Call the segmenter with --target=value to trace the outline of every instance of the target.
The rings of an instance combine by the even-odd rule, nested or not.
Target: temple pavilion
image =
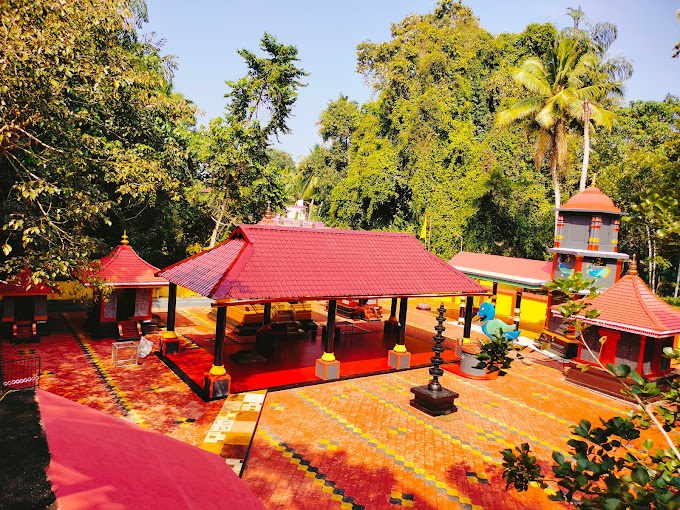
[[[316,376],[322,379],[338,379],[342,363],[334,357],[337,300],[363,298],[391,298],[390,331],[394,336],[395,347],[385,354],[393,368],[407,368],[411,358],[404,345],[407,300],[414,297],[435,297],[466,296],[469,301],[476,295],[488,295],[484,288],[425,249],[413,235],[401,233],[287,227],[268,224],[238,226],[227,241],[164,269],[158,274],[170,281],[167,328],[161,353],[178,361],[179,349],[174,330],[176,287],[181,286],[214,300],[213,306],[217,308],[215,343],[212,365],[204,367],[205,377],[202,385],[206,398],[218,398],[228,393],[230,381],[223,359],[227,307],[260,303],[265,305],[264,330],[270,325],[271,302],[328,301],[328,315],[324,341],[325,352],[316,362]],[[470,305],[468,324],[472,317]]]
[[[28,270],[23,270],[8,282],[0,285],[0,297],[2,301],[2,335],[14,343],[18,343],[39,341],[39,337],[47,333],[47,301],[48,295],[53,293],[53,289],[42,283],[35,284],[30,278]]]
[[[96,276],[111,292],[98,295],[95,300],[95,306],[90,318],[92,328],[97,336],[128,338],[137,338],[141,336],[144,322],[149,323],[152,317],[153,290],[168,285],[168,281],[162,277],[156,276],[158,269],[141,258],[130,245],[126,234],[124,233],[120,243],[112,252],[99,260],[100,268]]]
[[[572,360],[566,374],[566,380],[621,398],[620,383],[603,371],[595,369],[583,372],[575,365],[582,364],[599,366],[598,361],[604,364],[626,364],[634,371],[651,380],[661,379],[671,372],[670,359],[663,356],[663,349],[674,345],[674,337],[680,333],[680,311],[654,295],[637,273],[637,265],[634,258],[626,274],[612,286],[592,299],[587,299],[591,309],[601,312],[596,318],[588,318],[583,315],[577,317],[589,326],[584,330],[576,358]],[[560,316],[555,305],[551,310],[553,315]],[[603,344],[599,343],[602,337],[606,338]]]

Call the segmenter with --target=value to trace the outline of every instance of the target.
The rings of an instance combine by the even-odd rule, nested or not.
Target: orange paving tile
[[[458,413],[433,419],[409,406],[411,386],[424,384],[431,378],[425,368],[269,393],[246,467],[243,479],[258,495],[268,508],[312,509],[317,508],[391,508],[413,504],[414,508],[510,509],[568,508],[549,500],[542,489],[533,488],[527,493],[506,492],[502,477],[500,450],[529,441],[543,468],[548,472],[553,449],[568,453],[569,425],[584,417],[596,424],[598,415],[606,418],[625,411],[629,407],[624,403],[566,383],[559,371],[537,364],[525,366],[519,364],[508,376],[491,381],[473,381],[448,374],[443,377],[444,385],[460,393]]]

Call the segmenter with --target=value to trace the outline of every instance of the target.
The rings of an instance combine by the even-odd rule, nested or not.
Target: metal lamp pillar
[[[433,379],[427,385],[412,387],[410,391],[414,394],[415,398],[410,401],[410,405],[419,410],[433,416],[447,415],[458,410],[453,401],[460,395],[457,392],[446,389],[440,383],[439,379],[443,374],[443,370],[439,367],[444,361],[440,354],[446,349],[442,346],[444,339],[442,334],[446,328],[442,325],[446,320],[444,314],[446,310],[442,302],[438,309],[439,315],[436,319],[438,324],[435,327],[437,334],[433,337],[435,344],[432,349],[435,355],[432,359],[433,365],[429,372]]]

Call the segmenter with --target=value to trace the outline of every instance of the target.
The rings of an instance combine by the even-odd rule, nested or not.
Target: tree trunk
[[[652,265],[651,263],[653,255],[652,250],[652,245],[650,232],[649,225],[645,225],[647,238],[649,264],[648,269],[648,284],[653,290],[652,273]]]
[[[215,220],[215,225],[211,236],[209,248],[213,248],[216,244],[223,218],[227,207],[228,199],[228,193],[225,192],[225,196],[224,197],[219,211],[218,216]]]
[[[587,183],[587,175],[589,162],[590,142],[590,135],[589,131],[590,125],[590,105],[587,100],[584,104],[584,148],[583,161],[579,188],[580,192],[586,191]]]
[[[652,277],[652,281],[653,285],[652,290],[655,295],[657,291],[656,286],[656,271],[657,261],[656,263],[657,255],[656,240],[652,240],[652,247],[653,247],[652,251],[653,255],[652,262],[652,270],[653,268]]]
[[[555,203],[554,235],[558,234],[557,233],[557,224],[559,213],[558,209],[561,205],[561,196],[558,178],[557,175],[557,146],[556,139],[553,139],[553,152],[551,155],[551,174],[554,191]]]
[[[676,283],[674,293],[674,299],[678,300],[678,290],[680,286],[680,259],[678,265],[678,270],[676,279]]]

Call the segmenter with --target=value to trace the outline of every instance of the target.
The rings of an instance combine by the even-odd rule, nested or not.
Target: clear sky
[[[321,111],[342,93],[361,104],[371,98],[371,90],[356,71],[356,46],[363,41],[381,42],[389,40],[391,23],[401,21],[407,14],[431,12],[436,4],[436,0],[347,0],[343,2],[324,0],[250,0],[197,0],[190,2],[175,0],[147,0],[150,22],[143,30],[165,40],[164,53],[176,55],[180,66],[175,75],[174,86],[206,113],[198,121],[206,126],[209,120],[222,114],[225,104],[226,80],[235,80],[245,75],[245,65],[236,51],[241,48],[257,51],[263,31],[271,32],[281,43],[297,45],[299,52],[300,66],[311,74],[306,79],[307,87],[301,90],[289,124],[293,133],[281,137],[279,148],[288,152],[296,159],[307,154],[313,145],[321,142],[316,124]],[[675,23],[679,0],[581,0],[580,4],[590,22],[609,21],[618,25],[618,38],[610,53],[623,55],[634,63],[635,72],[626,89],[626,100],[661,100],[668,92],[680,96],[680,59],[670,59],[673,46],[680,38],[680,24]],[[519,33],[530,23],[552,22],[558,29],[573,24],[566,14],[567,7],[578,7],[580,2],[560,0],[467,0],[484,28],[495,34],[503,32]]]

